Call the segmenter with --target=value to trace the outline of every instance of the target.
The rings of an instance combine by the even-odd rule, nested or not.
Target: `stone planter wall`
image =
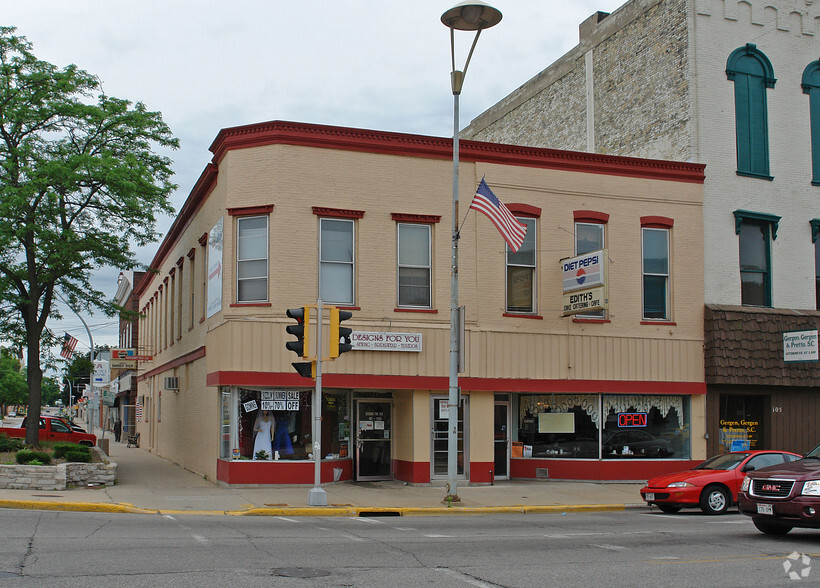
[[[65,490],[72,487],[82,487],[90,484],[95,485],[113,486],[116,481],[117,463],[109,462],[99,448],[90,449],[105,461],[101,463],[84,463],[74,462],[50,466],[14,465],[0,465],[0,489]]]

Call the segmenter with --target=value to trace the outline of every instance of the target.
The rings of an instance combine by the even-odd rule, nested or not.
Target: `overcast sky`
[[[439,17],[458,0],[236,0],[232,2],[199,0],[0,0],[0,25],[13,26],[33,44],[35,56],[61,67],[72,63],[100,78],[107,95],[145,103],[149,109],[159,111],[181,143],[181,149],[171,153],[178,189],[171,201],[178,211],[212,154],[207,149],[220,129],[269,120],[284,120],[451,137],[453,101],[449,83],[450,61],[449,33]],[[578,25],[596,11],[612,12],[626,0],[491,0],[504,16],[500,24],[482,33],[468,71],[460,101],[461,127],[531,78],[578,43]],[[99,314],[83,317],[91,328],[95,344],[117,345],[116,321]],[[88,338],[80,321],[68,311],[64,321],[48,323],[55,332],[67,331],[79,339],[78,351],[88,352]],[[118,270],[111,268],[99,271],[96,282],[111,298],[116,294]],[[462,69],[473,34],[461,32],[456,39],[456,67]],[[140,251],[140,261],[149,264],[159,244]],[[173,219],[163,217],[158,227],[163,234]]]

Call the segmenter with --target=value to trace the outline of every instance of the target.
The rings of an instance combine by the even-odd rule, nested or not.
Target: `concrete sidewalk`
[[[445,490],[440,486],[411,486],[399,481],[373,482],[342,482],[323,485],[329,507],[308,507],[309,486],[282,485],[256,488],[228,488],[216,484],[144,449],[126,446],[125,442],[118,443],[111,438],[109,442],[109,459],[118,464],[117,484],[113,486],[98,488],[77,488],[64,491],[18,490],[0,490],[0,508],[18,508],[107,512],[263,515],[358,516],[364,513],[375,512],[404,515],[421,514],[474,514],[508,512],[560,512],[576,510],[619,510],[631,507],[647,508],[638,494],[641,484],[543,481],[504,481],[491,486],[458,486],[460,502],[449,505],[444,502]]]

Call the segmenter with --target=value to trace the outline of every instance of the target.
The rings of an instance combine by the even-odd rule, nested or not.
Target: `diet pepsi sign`
[[[605,265],[607,250],[600,250],[561,260],[563,287],[563,293],[605,285]]]

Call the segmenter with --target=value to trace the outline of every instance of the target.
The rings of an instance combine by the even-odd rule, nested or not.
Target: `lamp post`
[[[475,0],[468,0],[458,4],[441,15],[441,22],[450,29],[451,51],[451,86],[454,99],[452,207],[451,293],[450,324],[448,423],[448,497],[458,500],[457,489],[458,415],[459,394],[458,377],[460,339],[459,332],[458,279],[458,257],[459,151],[459,98],[468,66],[478,39],[482,30],[496,25],[501,21],[502,15],[500,11],[482,2]],[[477,31],[462,71],[456,69],[454,39],[456,30]]]

